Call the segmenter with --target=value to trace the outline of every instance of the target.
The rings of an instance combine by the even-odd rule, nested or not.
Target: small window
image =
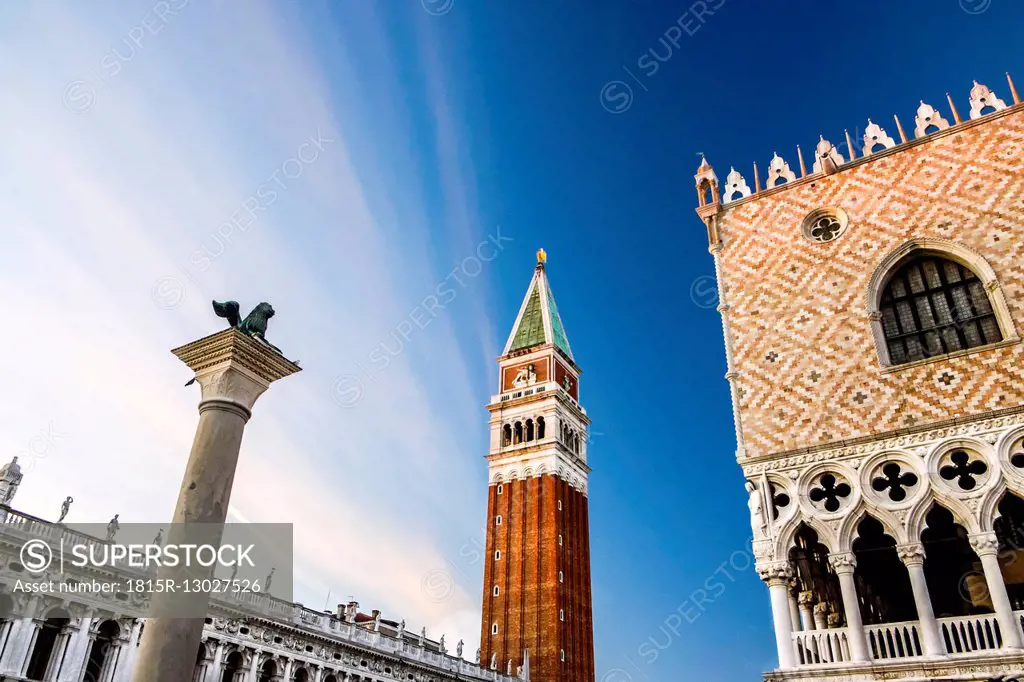
[[[496,560],[500,560],[501,558],[501,552],[500,550],[496,550],[494,554],[494,559]]]
[[[563,545],[563,538],[561,534],[559,534],[558,539],[558,545],[561,546]]]
[[[502,495],[503,493],[503,484],[499,484],[497,487],[496,492],[497,495]]]
[[[562,571],[559,571],[559,581],[561,584],[564,580],[564,576]]]
[[[565,653],[563,648],[561,651],[560,649],[560,659],[563,663],[566,659],[565,658]]]
[[[493,586],[493,596],[496,597],[500,595],[500,590],[498,585]]]
[[[495,520],[497,526],[498,524],[498,526],[502,525],[502,516],[498,515]]]
[[[492,624],[491,633],[493,635],[497,635],[498,633],[498,625],[499,624],[496,623]]]
[[[565,619],[564,609],[560,609],[559,612],[559,617],[560,621],[564,621]]]
[[[562,511],[562,501],[559,499],[557,502],[557,507],[558,511]]]

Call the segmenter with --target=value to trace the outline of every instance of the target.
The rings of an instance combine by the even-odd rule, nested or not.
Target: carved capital
[[[907,566],[914,565],[923,565],[925,558],[925,553],[922,543],[911,543],[897,546],[897,553],[901,561]]]
[[[780,561],[756,565],[756,569],[760,578],[770,586],[779,585],[788,585],[790,580],[793,576],[793,571],[789,561]]]
[[[235,329],[228,329],[173,350],[173,354],[195,372],[196,378],[202,389],[202,403],[220,403],[233,404],[246,411],[250,410],[258,397],[275,381],[300,371],[299,367],[269,347]]]
[[[807,590],[808,591],[803,591],[798,594],[798,604],[801,606],[813,606],[817,600],[813,591]]]
[[[994,555],[998,553],[999,543],[996,533],[990,532],[988,533],[982,533],[969,536],[969,540],[972,547],[979,557],[987,555]]]
[[[846,553],[829,554],[829,562],[837,574],[853,573],[856,567],[856,556],[851,552]]]
[[[816,615],[827,615],[830,611],[830,605],[826,602],[819,602],[814,605],[813,610]]]

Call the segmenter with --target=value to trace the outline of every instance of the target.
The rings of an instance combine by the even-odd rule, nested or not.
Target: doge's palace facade
[[[767,680],[969,680],[1024,672],[1024,348],[1019,339],[1024,310],[1024,108],[1010,76],[995,90],[975,82],[960,112],[952,97],[940,107],[922,102],[913,121],[869,122],[862,136],[845,133],[838,145],[820,137],[808,168],[799,147],[793,165],[776,154],[762,174],[754,165],[752,184],[733,168],[722,185],[706,159],[697,170],[698,214],[705,224],[717,275],[740,464],[746,480],[758,573],[768,586],[779,663]]]

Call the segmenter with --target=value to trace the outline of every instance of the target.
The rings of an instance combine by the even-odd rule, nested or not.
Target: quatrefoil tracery
[[[780,491],[774,484],[769,483],[769,491],[772,503],[772,512],[773,520],[778,520],[780,513],[780,508],[786,508],[790,503],[790,497],[784,490]]]
[[[946,481],[953,482],[962,490],[967,491],[975,489],[978,485],[978,479],[987,472],[988,466],[979,458],[972,459],[972,455],[967,450],[956,450],[949,456],[952,463],[940,467],[939,472],[940,477]]]
[[[908,490],[918,484],[918,476],[911,471],[903,471],[900,462],[888,462],[881,468],[881,475],[874,478],[871,483],[872,487],[876,492],[883,493],[887,492],[888,498],[896,503],[906,499]]]
[[[819,479],[817,486],[810,488],[809,497],[812,502],[821,504],[827,512],[837,512],[842,505],[842,499],[850,496],[852,492],[850,485],[844,482],[838,482],[836,476],[832,474],[823,474]]]

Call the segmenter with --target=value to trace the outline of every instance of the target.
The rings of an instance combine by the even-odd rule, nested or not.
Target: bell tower
[[[541,248],[529,287],[499,361],[498,392],[490,401],[489,486],[481,645],[483,663],[502,671],[527,665],[532,682],[592,682],[595,678],[592,616],[587,481],[587,413],[580,403],[579,374],[546,274],[546,253]]]

